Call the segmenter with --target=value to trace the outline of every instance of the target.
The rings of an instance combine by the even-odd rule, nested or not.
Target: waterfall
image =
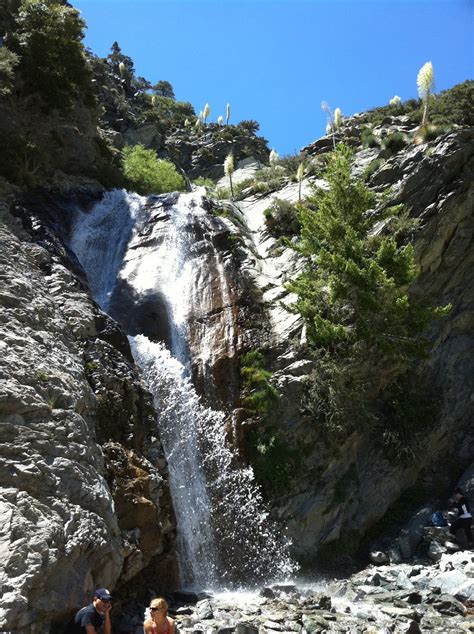
[[[214,345],[232,355],[234,332],[231,295],[222,259],[212,242],[213,222],[202,207],[200,193],[159,196],[147,198],[117,190],[109,193],[88,213],[77,212],[70,245],[85,270],[93,293],[99,304],[127,329],[135,361],[141,368],[156,405],[158,430],[168,462],[170,486],[178,527],[178,560],[182,586],[210,589],[284,577],[292,572],[293,565],[287,554],[286,545],[268,519],[260,492],[253,479],[253,470],[239,468],[236,454],[225,441],[225,413],[204,407],[191,383],[190,323],[201,342],[200,359],[205,364]],[[204,305],[211,308],[218,300],[221,322],[206,323],[203,317]]]

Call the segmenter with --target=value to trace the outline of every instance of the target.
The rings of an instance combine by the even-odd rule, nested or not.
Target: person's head
[[[167,617],[168,605],[164,598],[154,598],[150,603],[149,607],[152,618],[156,615],[160,614]]]
[[[105,588],[99,588],[94,592],[93,603],[95,608],[100,612],[105,612],[109,609],[111,605],[112,597],[108,590]]]
[[[461,488],[457,487],[454,492],[454,497],[459,500],[463,495],[463,492]]]

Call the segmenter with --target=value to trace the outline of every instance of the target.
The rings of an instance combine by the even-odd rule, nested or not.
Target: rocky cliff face
[[[297,185],[289,185],[267,197],[248,196],[237,204],[251,230],[246,235],[248,257],[242,267],[262,291],[271,331],[266,341],[272,361],[273,378],[281,397],[272,425],[282,433],[288,448],[298,451],[297,473],[288,486],[272,492],[274,509],[288,528],[296,553],[305,558],[323,544],[362,535],[379,520],[408,488],[415,486],[436,497],[468,465],[473,453],[474,441],[470,424],[473,414],[472,392],[474,371],[472,356],[474,316],[472,303],[473,273],[473,202],[472,175],[474,166],[472,129],[458,130],[429,143],[402,148],[395,153],[384,150],[359,148],[357,121],[351,120],[339,134],[356,148],[354,171],[360,175],[373,159],[381,157],[383,163],[371,178],[370,185],[379,191],[388,191],[386,205],[403,204],[420,223],[414,241],[421,274],[410,290],[412,294],[436,305],[453,304],[449,317],[433,324],[428,333],[433,345],[429,359],[420,361],[416,369],[416,381],[429,387],[439,400],[439,411],[425,435],[423,452],[416,460],[407,463],[387,459],[383,452],[375,448],[369,436],[354,432],[340,447],[328,446],[313,420],[302,414],[301,404],[312,363],[298,343],[304,335],[301,322],[281,306],[292,301],[283,285],[298,269],[298,261],[292,251],[277,245],[265,230],[264,213],[274,197],[297,201]],[[413,134],[414,128],[403,117],[391,119],[374,131],[383,136],[396,131]],[[331,149],[332,140],[323,139],[305,148],[310,161]],[[381,376],[390,369],[381,367]]]
[[[134,591],[139,591],[138,573],[148,588],[162,584],[171,587],[176,581],[174,561],[174,519],[168,492],[166,463],[158,440],[152,440],[155,414],[149,394],[144,390],[131,359],[128,343],[121,329],[97,308],[59,241],[45,227],[33,211],[16,210],[26,227],[17,219],[1,225],[1,358],[0,435],[2,446],[0,503],[4,520],[0,529],[2,602],[0,612],[0,629],[22,632],[47,632],[52,621],[63,622],[72,611],[89,599],[94,587],[132,583]],[[146,577],[151,564],[154,576]]]
[[[25,632],[45,632],[52,622],[60,623],[87,598],[95,585],[107,585],[127,595],[172,588],[176,581],[174,519],[168,492],[166,463],[155,429],[155,410],[132,362],[128,342],[121,328],[92,301],[81,269],[57,238],[68,234],[68,209],[38,198],[1,226],[2,289],[0,294],[2,343],[0,415],[2,510],[7,520],[1,528],[3,602],[0,613],[0,628]],[[417,366],[417,380],[432,385],[440,400],[439,415],[426,434],[426,449],[415,463],[392,462],[361,433],[354,433],[339,447],[329,446],[301,407],[312,362],[305,349],[303,323],[283,307],[292,300],[283,286],[300,267],[295,252],[277,244],[265,229],[264,212],[275,197],[297,201],[298,185],[291,183],[267,196],[247,195],[237,204],[205,200],[199,224],[181,227],[195,256],[205,262],[206,279],[194,280],[196,295],[190,303],[189,330],[195,384],[206,399],[234,412],[228,435],[240,446],[252,421],[247,421],[238,401],[238,354],[251,348],[267,347],[274,383],[281,397],[270,418],[289,447],[298,451],[298,467],[288,485],[270,493],[274,513],[286,524],[297,555],[308,559],[320,545],[368,531],[408,487],[431,487],[439,474],[447,487],[472,457],[474,441],[469,423],[472,418],[473,334],[472,129],[460,129],[427,144],[407,147],[389,156],[379,149],[357,150],[354,171],[360,174],[375,157],[386,161],[370,178],[370,185],[379,190],[390,188],[385,205],[404,203],[419,222],[415,244],[421,274],[410,292],[435,304],[453,304],[450,317],[431,326],[432,355]],[[169,340],[166,310],[158,294],[143,296],[135,313],[137,298],[118,286],[110,309],[130,332],[144,332],[152,339]],[[134,249],[144,255],[159,245],[170,221],[167,209],[175,197],[150,199],[148,218],[137,235]],[[329,150],[333,140],[324,139],[306,148],[310,160]],[[347,133],[357,149],[357,124],[347,123]],[[386,123],[393,132],[407,122],[395,120]],[[303,193],[309,189],[310,181],[303,183]]]

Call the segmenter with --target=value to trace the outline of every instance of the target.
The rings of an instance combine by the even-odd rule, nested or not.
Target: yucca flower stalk
[[[234,160],[232,152],[230,152],[226,158],[224,164],[224,169],[225,173],[229,178],[230,184],[231,194],[232,200],[234,197],[232,175],[234,171]]]
[[[332,128],[330,124],[328,122],[326,125],[326,135],[328,136],[332,134]]]
[[[424,106],[422,122],[422,126],[426,125],[428,112],[428,103],[430,95],[434,87],[434,74],[432,62],[426,62],[420,70],[417,77],[418,94],[420,98],[424,102]]]
[[[158,100],[156,95],[153,95],[151,99],[151,102],[153,107],[157,105]]]
[[[401,98],[397,95],[396,95],[389,101],[389,105],[394,106],[399,106],[401,103]]]
[[[223,122],[223,116],[221,115],[219,115],[217,121],[219,126],[222,126]]]
[[[302,161],[299,166],[296,174],[297,180],[299,184],[298,201],[299,205],[301,205],[301,197],[302,183],[304,175],[304,164]]]
[[[184,122],[184,127],[188,127],[190,124],[190,122],[188,118],[186,118]]]
[[[334,126],[337,131],[340,127],[341,127],[343,120],[341,109],[337,107],[334,112]]]
[[[203,112],[203,123],[206,124],[207,119],[210,113],[210,107],[208,103],[206,103]]]
[[[322,102],[321,103],[321,107],[326,114],[327,114],[328,124],[330,127],[332,135],[333,145],[334,150],[336,147],[335,138],[335,134],[334,121],[333,114],[328,103],[324,101]]]
[[[197,132],[199,132],[201,128],[202,124],[201,117],[198,117],[196,120],[195,124],[194,126]]]
[[[274,167],[276,164],[278,160],[279,156],[277,152],[273,149],[272,149],[269,156],[269,162],[272,167]]]
[[[125,74],[126,68],[124,62],[120,62],[119,65],[119,72],[121,77],[123,78]]]
[[[231,109],[230,111],[230,105],[231,104],[227,103],[226,110],[226,125],[228,125],[230,118]]]

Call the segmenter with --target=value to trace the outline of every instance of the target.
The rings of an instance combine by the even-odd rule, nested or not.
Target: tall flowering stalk
[[[208,103],[206,103],[203,112],[203,123],[205,124],[210,113],[210,107]]]
[[[389,101],[389,105],[394,106],[399,106],[401,103],[401,98],[397,95],[396,95]]]
[[[424,106],[422,122],[422,126],[426,124],[428,111],[428,103],[430,95],[434,87],[434,74],[433,67],[431,62],[426,62],[420,70],[417,77],[418,94],[424,103]]]
[[[226,125],[228,125],[230,118],[230,113],[231,113],[230,109],[230,105],[231,104],[227,103],[226,110]]]
[[[330,128],[331,130],[333,143],[333,147],[335,150],[336,146],[335,139],[334,131],[335,133],[334,124],[334,119],[333,114],[328,103],[324,101],[320,103],[323,110],[327,115],[327,124]]]
[[[304,175],[304,164],[305,163],[301,162],[298,168],[296,176],[299,184],[298,200],[300,206],[301,204],[301,197],[302,183]]]
[[[336,130],[339,130],[342,124],[343,120],[341,109],[337,107],[334,112],[334,126]]]
[[[230,152],[226,158],[224,164],[224,169],[225,173],[229,178],[231,192],[232,200],[234,197],[232,175],[234,171],[234,160],[232,152]]]
[[[222,115],[219,115],[217,121],[219,126],[222,126],[223,122],[223,118]]]
[[[274,167],[276,164],[278,160],[279,156],[277,152],[273,149],[272,149],[269,156],[269,162],[272,167]]]

